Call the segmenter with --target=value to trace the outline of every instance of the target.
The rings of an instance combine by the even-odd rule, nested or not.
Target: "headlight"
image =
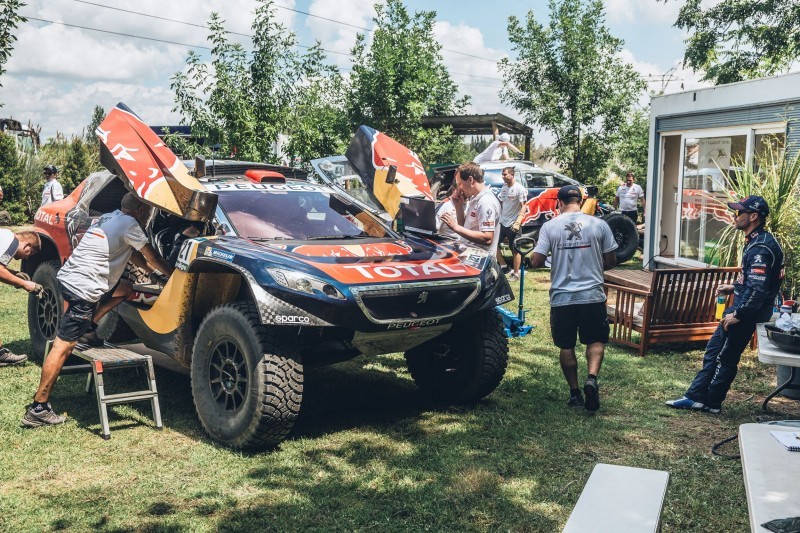
[[[303,273],[277,268],[266,268],[267,271],[278,284],[291,290],[317,296],[323,296],[339,300],[344,300],[345,296],[333,285],[317,278]]]

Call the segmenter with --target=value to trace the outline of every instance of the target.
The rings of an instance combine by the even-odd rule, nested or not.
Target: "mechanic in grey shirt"
[[[603,287],[603,271],[612,268],[616,263],[615,251],[617,246],[608,224],[601,219],[581,212],[582,191],[574,185],[566,185],[558,191],[558,207],[560,214],[543,225],[540,230],[539,237],[531,262],[534,268],[544,266],[548,253],[551,254],[550,324],[554,343],[560,350],[560,365],[570,389],[569,406],[576,407],[584,406],[589,411],[596,411],[599,407],[599,389],[597,378],[604,355],[604,345],[608,342],[609,330]],[[586,345],[588,376],[584,385],[585,403],[578,385],[575,345],[578,334],[582,343]]]

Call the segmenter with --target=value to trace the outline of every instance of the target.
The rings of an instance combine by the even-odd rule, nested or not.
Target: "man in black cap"
[[[41,207],[53,202],[62,200],[64,197],[62,186],[57,179],[58,174],[58,170],[55,165],[49,164],[43,168],[43,175],[46,181],[43,190],[41,203]]]
[[[780,245],[764,226],[769,210],[766,200],[759,196],[750,196],[739,202],[726,204],[735,212],[734,225],[746,234],[742,260],[742,270],[734,285],[723,285],[718,288],[718,295],[734,294],[733,305],[725,311],[721,321],[707,345],[702,368],[698,372],[689,388],[681,398],[665,402],[668,406],[678,409],[691,409],[717,414],[736,375],[738,363],[742,353],[753,334],[757,323],[768,321],[772,316],[774,302],[782,281],[784,256]]]
[[[580,207],[583,195],[578,187],[569,184],[558,191],[558,216],[545,223],[540,229],[539,239],[533,252],[532,267],[540,267],[545,264],[547,254],[551,253],[550,325],[554,343],[560,350],[560,365],[570,389],[569,407],[584,407],[590,412],[599,409],[599,387],[597,379],[604,355],[604,347],[610,335],[605,300],[603,271],[612,268],[616,263],[615,252],[617,245],[608,224],[601,219],[581,212]],[[584,384],[585,402],[578,384],[575,348],[578,333],[582,344],[586,345],[588,376]]]

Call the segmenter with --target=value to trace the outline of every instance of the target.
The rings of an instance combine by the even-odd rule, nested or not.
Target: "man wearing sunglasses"
[[[51,164],[44,167],[43,175],[46,181],[43,190],[41,207],[64,198],[62,186],[57,180],[58,170],[56,166]]]
[[[668,406],[679,409],[701,410],[708,413],[717,414],[736,375],[740,357],[753,334],[757,323],[769,321],[773,312],[773,305],[782,281],[784,256],[780,245],[764,226],[770,210],[766,202],[761,196],[750,196],[739,202],[726,204],[735,212],[734,222],[736,229],[745,232],[745,244],[742,256],[742,270],[734,285],[720,285],[718,295],[734,294],[733,306],[725,310],[723,318],[707,345],[702,367],[682,398],[665,402]]]

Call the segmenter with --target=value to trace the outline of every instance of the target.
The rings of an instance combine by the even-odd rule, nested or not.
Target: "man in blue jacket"
[[[734,285],[721,285],[718,294],[734,294],[734,304],[725,311],[723,318],[707,345],[702,367],[682,398],[665,402],[668,406],[679,409],[692,409],[717,414],[736,375],[740,357],[753,334],[757,323],[770,320],[783,275],[784,254],[776,239],[764,227],[770,208],[761,196],[750,196],[737,203],[728,203],[729,208],[735,210],[735,227],[746,234],[742,262],[742,270]]]

